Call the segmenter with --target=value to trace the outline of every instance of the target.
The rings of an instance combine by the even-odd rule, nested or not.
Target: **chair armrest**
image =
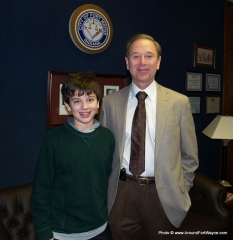
[[[0,217],[0,234],[1,240],[10,240],[8,233]]]
[[[31,203],[32,183],[22,185],[0,190],[0,240],[5,240],[26,238],[29,239],[36,239],[34,228],[31,215]]]
[[[226,198],[227,193],[227,189],[221,185],[221,184],[206,176],[196,171],[193,186],[189,192],[191,200],[192,205],[190,210],[196,212],[212,217],[218,220],[226,222],[226,221],[230,222],[231,215],[230,214],[226,207],[224,202]]]

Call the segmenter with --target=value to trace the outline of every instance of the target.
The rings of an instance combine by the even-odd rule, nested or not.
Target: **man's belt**
[[[128,179],[138,183],[141,185],[145,185],[154,184],[155,182],[155,178],[153,177],[139,177],[137,178],[133,176],[126,174],[126,179]]]
[[[136,177],[126,174],[125,168],[123,168],[122,170],[121,168],[120,175],[119,179],[123,181],[126,181],[128,179],[138,183],[141,185],[147,185],[155,183],[155,178],[153,177]]]

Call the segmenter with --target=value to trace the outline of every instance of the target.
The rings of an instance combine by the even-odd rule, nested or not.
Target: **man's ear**
[[[129,61],[127,57],[125,57],[125,61],[127,70],[129,70]]]
[[[159,70],[161,61],[161,56],[160,56],[157,61],[157,70]]]
[[[68,104],[65,102],[64,101],[65,106],[67,110],[67,111],[71,111],[71,109],[69,105],[70,104]]]

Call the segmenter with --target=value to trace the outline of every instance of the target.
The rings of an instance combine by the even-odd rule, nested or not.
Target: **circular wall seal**
[[[94,54],[99,53],[107,49],[111,42],[113,35],[113,30],[112,23],[107,13],[101,8],[95,5],[91,4],[85,4],[75,10],[71,16],[69,23],[69,32],[72,40],[77,47],[81,50],[85,52],[90,54]]]

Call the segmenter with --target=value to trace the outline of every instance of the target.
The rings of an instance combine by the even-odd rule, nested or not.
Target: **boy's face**
[[[69,106],[66,102],[65,105],[68,111],[71,111],[74,117],[74,126],[80,130],[90,130],[93,124],[93,119],[99,106],[99,102],[97,100],[96,94],[92,93],[89,95],[83,94],[85,95],[79,96],[78,95],[78,91],[77,89],[74,96],[70,97],[70,101]]]

